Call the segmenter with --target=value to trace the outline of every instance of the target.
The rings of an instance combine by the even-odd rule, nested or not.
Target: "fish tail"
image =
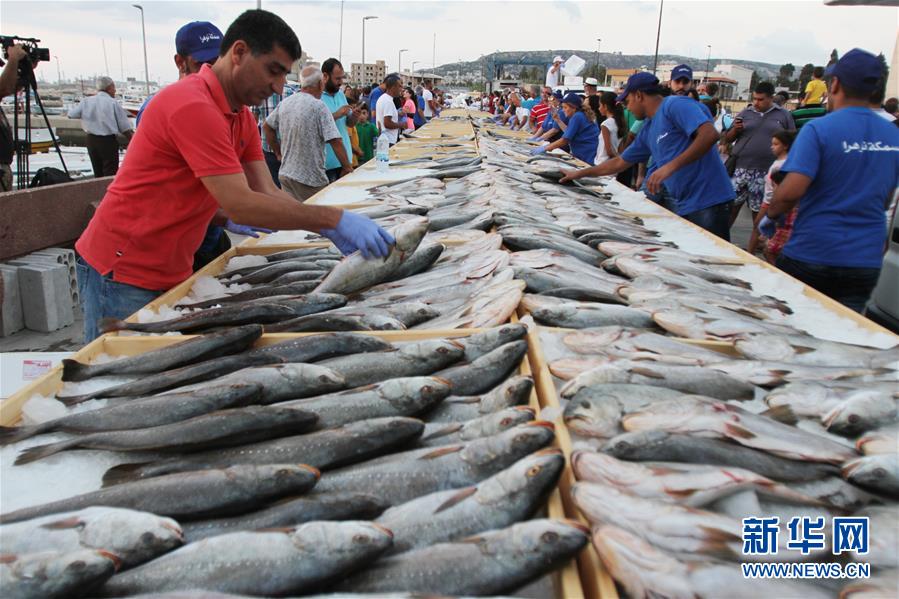
[[[62,363],[63,365],[62,380],[66,382],[75,381],[83,381],[91,378],[92,374],[90,365],[83,364],[74,359],[63,359]]]
[[[122,330],[141,330],[138,328],[134,328],[134,324],[126,322],[120,319],[108,317],[100,320],[98,324],[98,328],[101,333],[112,332]]]
[[[40,425],[34,426],[26,426],[12,427],[0,426],[0,446],[16,443],[42,433],[52,430],[52,427],[47,427]]]
[[[73,396],[57,396],[56,399],[68,407],[70,407],[96,398],[101,397],[101,392],[95,392],[95,393]]]
[[[138,463],[128,463],[115,466],[107,470],[104,474],[102,480],[102,487],[105,488],[124,483],[131,482],[142,479],[144,475],[140,472],[147,462],[142,462]]]
[[[69,449],[78,445],[79,439],[37,446],[25,449],[20,452],[14,463],[16,465],[22,465],[30,463]]]

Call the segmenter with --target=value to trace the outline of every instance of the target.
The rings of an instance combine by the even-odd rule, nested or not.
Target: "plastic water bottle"
[[[382,132],[377,139],[376,152],[376,168],[378,172],[387,172],[389,169],[389,150],[390,144],[386,132]]]

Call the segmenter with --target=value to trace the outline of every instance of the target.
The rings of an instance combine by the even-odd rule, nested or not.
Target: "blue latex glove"
[[[396,244],[393,236],[375,223],[368,217],[344,210],[336,229],[322,229],[321,234],[331,240],[343,254],[347,255],[359,250],[366,259],[373,256],[380,257],[388,256],[390,246]]]
[[[225,225],[225,229],[230,232],[237,234],[258,238],[260,233],[272,233],[273,230],[265,228],[238,224],[229,219],[228,219]]]
[[[780,217],[777,221],[772,220],[766,214],[759,223],[758,230],[761,234],[770,239],[774,236],[778,225],[782,226],[784,222],[784,216]]]
[[[538,146],[530,151],[531,156],[532,155],[540,155],[545,153],[546,151],[546,146]]]
[[[536,141],[540,140],[540,135],[535,135],[533,136],[528,138],[528,141]]]

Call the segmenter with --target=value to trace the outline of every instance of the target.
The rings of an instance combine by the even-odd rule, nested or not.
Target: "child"
[[[346,123],[348,133],[351,144],[352,156],[352,165],[354,169],[358,167],[359,163],[359,158],[363,155],[359,146],[359,140],[355,125],[359,122],[358,109],[353,110],[347,114]]]
[[[374,145],[378,135],[378,130],[376,125],[369,120],[369,109],[364,103],[358,104],[359,120],[355,128],[358,138],[358,144],[361,151],[361,156],[358,163],[362,164],[370,160],[374,157]]]
[[[769,169],[765,179],[765,190],[761,207],[755,221],[749,244],[748,251],[754,254],[761,238],[758,229],[758,225],[766,214],[775,189],[783,177],[779,170],[785,162],[790,148],[796,137],[796,132],[780,130],[773,134],[771,144],[771,150],[776,159]],[[767,240],[764,250],[765,257],[772,265],[791,234],[797,208],[795,208],[784,218],[784,225],[778,227],[773,237]]]

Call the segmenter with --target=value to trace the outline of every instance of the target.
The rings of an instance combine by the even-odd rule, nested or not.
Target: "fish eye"
[[[151,544],[156,538],[154,534],[150,532],[146,532],[140,536],[140,543],[147,545]]]
[[[512,419],[508,417],[507,417],[503,419],[502,419],[500,423],[503,426],[507,426],[511,424],[512,423]]]
[[[590,403],[587,401],[585,400],[580,403],[580,406],[585,409],[589,409],[590,407]]]
[[[78,571],[85,569],[86,565],[84,561],[79,560],[71,563],[69,567],[74,570],[80,570]]]
[[[540,466],[532,466],[527,472],[527,477],[531,477],[535,476],[540,473],[542,469],[541,468]]]
[[[885,469],[881,467],[876,467],[872,472],[876,477],[880,478],[885,477],[887,473]]]
[[[860,419],[858,415],[856,414],[850,414],[848,417],[848,422],[853,424],[857,423]]]
[[[356,544],[366,544],[371,540],[368,536],[361,534],[357,534],[352,537],[352,542]]]
[[[554,532],[549,531],[544,533],[541,537],[542,541],[549,543],[554,543],[559,539],[558,534]]]
[[[424,386],[422,390],[426,393],[429,393],[433,391],[433,387],[432,387],[429,385],[425,386]]]

